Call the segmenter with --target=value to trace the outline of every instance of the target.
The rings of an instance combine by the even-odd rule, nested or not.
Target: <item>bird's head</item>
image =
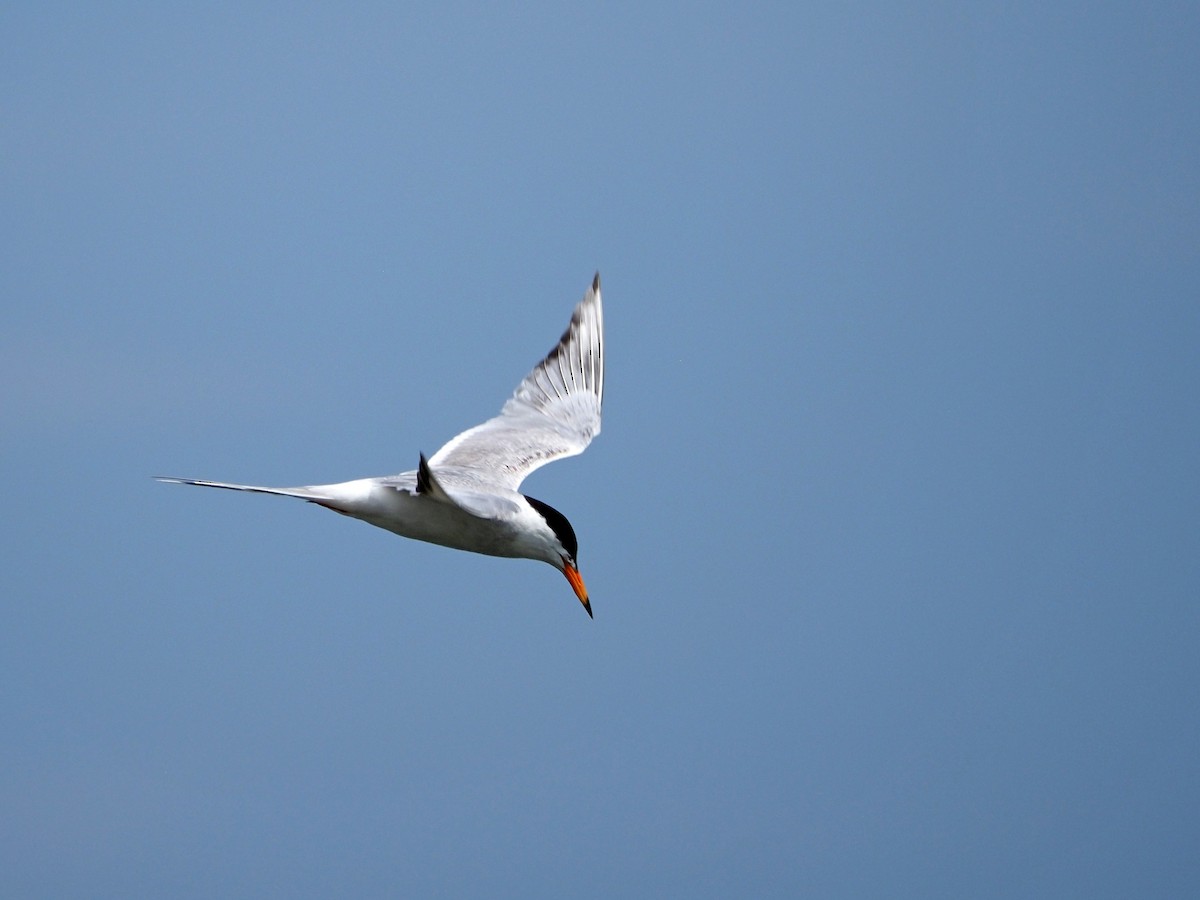
[[[562,513],[545,503],[534,498],[526,496],[526,500],[545,522],[552,538],[543,558],[563,573],[590,617],[592,612],[586,587],[580,574],[576,562],[578,550],[578,542],[572,526]]]

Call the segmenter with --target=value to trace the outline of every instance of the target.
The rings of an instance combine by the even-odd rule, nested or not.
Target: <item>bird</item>
[[[582,453],[600,431],[604,381],[603,321],[600,277],[598,271],[557,344],[524,378],[496,416],[453,437],[429,458],[420,452],[417,469],[399,474],[318,485],[275,487],[156,475],[158,481],[298,498],[406,537],[452,548],[499,557],[526,558],[548,563],[563,573],[589,616],[593,617],[588,592],[578,568],[578,539],[567,517],[552,506],[517,490],[527,475],[547,463]]]

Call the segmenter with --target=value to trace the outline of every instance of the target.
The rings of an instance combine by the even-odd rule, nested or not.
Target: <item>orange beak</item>
[[[577,568],[568,562],[565,566],[564,573],[566,577],[580,601],[590,617],[593,617],[586,587],[580,574]]]

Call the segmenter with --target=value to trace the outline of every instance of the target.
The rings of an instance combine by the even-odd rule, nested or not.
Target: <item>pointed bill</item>
[[[578,568],[568,563],[564,569],[564,573],[580,601],[590,617],[594,618],[590,604],[586,587],[580,574]]]

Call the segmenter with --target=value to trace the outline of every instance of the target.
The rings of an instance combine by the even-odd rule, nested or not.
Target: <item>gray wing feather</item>
[[[503,407],[499,415],[454,437],[431,457],[428,463],[434,467],[453,466],[480,471],[480,480],[515,490],[528,474],[548,462],[581,453],[600,430],[603,389],[603,321],[599,274],[575,309],[570,324],[555,348],[529,373]]]

